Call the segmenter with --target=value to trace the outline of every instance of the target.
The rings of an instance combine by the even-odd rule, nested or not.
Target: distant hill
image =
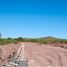
[[[54,37],[49,36],[47,37],[38,38],[41,42],[42,43],[47,43],[45,44],[52,43],[67,43],[67,39],[63,39]]]

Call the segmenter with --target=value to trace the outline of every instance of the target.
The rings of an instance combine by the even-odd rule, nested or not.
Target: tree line
[[[44,44],[48,44],[59,43],[63,43],[67,44],[67,39],[63,39],[51,37],[47,37],[37,38],[25,38],[20,37],[16,38],[0,38],[0,45],[8,44],[13,43],[18,44],[16,43],[23,42],[35,42]]]

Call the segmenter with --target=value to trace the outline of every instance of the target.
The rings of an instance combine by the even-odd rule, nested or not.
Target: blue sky
[[[63,38],[67,38],[67,30],[66,32],[67,28],[67,0],[0,0],[0,32],[1,32],[3,37],[21,37],[19,36],[24,37],[38,37],[53,36]]]

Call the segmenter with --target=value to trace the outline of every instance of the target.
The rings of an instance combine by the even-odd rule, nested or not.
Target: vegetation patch
[[[53,44],[58,43],[63,43],[67,44],[67,39],[63,39],[52,37],[48,37],[36,38],[25,38],[20,37],[16,38],[0,38],[0,45],[8,44],[12,43],[16,43],[14,44],[21,42],[36,42],[46,44],[52,44],[55,43]]]

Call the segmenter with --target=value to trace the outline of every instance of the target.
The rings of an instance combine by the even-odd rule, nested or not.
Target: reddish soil
[[[41,66],[39,67],[44,66],[42,67],[46,66],[44,67],[50,66],[54,66],[52,67],[57,66],[61,66],[59,67],[63,66],[67,66],[67,49],[62,48],[58,47],[55,47],[42,44],[44,45],[42,45],[35,43],[24,43],[25,47],[25,55],[28,60],[28,65],[33,67],[36,66],[34,67],[39,66],[37,67]]]
[[[0,65],[4,63],[12,56],[18,51],[19,45],[20,44],[8,44],[10,45],[6,45],[0,46]]]
[[[60,67],[65,67],[66,66],[67,67],[67,49],[66,49],[59,47],[55,47],[50,45],[46,45],[37,43],[26,42],[28,43],[21,43],[21,45],[24,45],[24,55],[25,57],[28,61],[28,67],[55,67],[53,66]],[[4,61],[6,61],[10,55],[13,55],[13,52],[18,52],[19,50],[22,46],[21,47],[18,43],[17,45],[15,44],[16,45],[13,44],[9,45],[0,46],[1,51],[0,49],[1,53],[0,54],[0,63],[4,63]],[[21,57],[23,58],[23,51],[22,49]]]

